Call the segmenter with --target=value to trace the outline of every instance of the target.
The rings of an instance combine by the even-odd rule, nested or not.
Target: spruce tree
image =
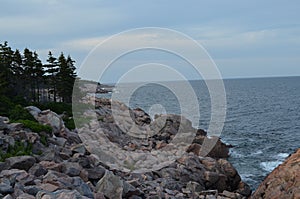
[[[11,48],[11,47],[8,46],[8,42],[6,41],[5,40],[4,44],[0,44],[0,86],[1,86],[0,90],[3,94],[12,95],[13,87],[11,86],[13,75],[11,71],[11,65],[13,57],[13,52]]]
[[[57,87],[59,95],[62,99],[63,103],[64,102],[70,103],[72,100],[73,85],[76,77],[75,69],[76,69],[74,65],[75,61],[69,56],[68,55],[67,60],[62,52],[59,58],[58,57],[59,71],[57,75],[58,82]]]
[[[53,101],[56,102],[57,96],[57,74],[59,70],[58,64],[57,62],[57,58],[56,58],[53,56],[51,51],[49,51],[48,55],[47,64],[44,65],[45,71],[46,72],[45,79],[48,86],[48,98],[50,102],[51,96],[50,98],[50,93],[53,93]]]

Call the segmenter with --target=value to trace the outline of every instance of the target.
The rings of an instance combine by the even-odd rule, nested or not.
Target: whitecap
[[[275,156],[279,157],[277,158],[284,159],[290,155],[287,153],[280,153]]]
[[[263,169],[268,172],[269,172],[273,171],[276,167],[282,163],[282,161],[269,161],[267,162],[263,162],[260,164],[262,168]]]

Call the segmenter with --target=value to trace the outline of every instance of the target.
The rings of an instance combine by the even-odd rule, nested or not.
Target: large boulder
[[[122,198],[123,188],[123,182],[120,177],[116,176],[111,172],[110,171],[106,171],[104,175],[99,181],[96,186],[96,188],[97,192],[101,192],[107,197],[113,199],[120,199]]]
[[[265,199],[278,198],[290,199],[295,198],[300,198],[300,147],[295,153],[291,155],[285,160],[283,164],[280,165],[271,172],[259,186],[255,192],[252,196],[252,199],[256,199],[265,198]]]
[[[71,190],[64,189],[53,192],[45,191],[41,191],[37,193],[36,199],[67,199],[65,198],[72,199],[88,199],[88,197],[82,196],[78,191],[74,190]]]
[[[50,110],[46,110],[42,111],[38,108],[33,106],[29,106],[25,108],[30,112],[30,113],[38,122],[42,124],[51,126],[55,135],[59,135],[62,137],[66,136],[67,130],[62,119],[59,115],[54,112],[53,112]]]
[[[35,163],[36,161],[34,157],[30,156],[16,156],[18,157],[13,157],[6,159],[6,161],[11,169],[17,169],[24,170],[28,171]]]

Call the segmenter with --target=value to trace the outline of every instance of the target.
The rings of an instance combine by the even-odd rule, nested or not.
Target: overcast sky
[[[203,45],[215,62],[224,78],[266,76],[283,76],[300,75],[300,1],[255,0],[243,1],[238,0],[218,1],[212,0],[202,1],[152,0],[144,1],[140,0],[122,1],[109,0],[105,1],[96,0],[2,0],[0,8],[0,42],[8,41],[11,46],[22,50],[27,47],[38,52],[41,59],[45,62],[49,49],[58,56],[61,51],[71,55],[76,61],[76,66],[79,67],[86,56],[99,42],[112,35],[132,28],[155,27],[170,28],[188,35]],[[193,75],[187,73],[187,78],[194,79]],[[112,73],[108,78],[114,81]]]

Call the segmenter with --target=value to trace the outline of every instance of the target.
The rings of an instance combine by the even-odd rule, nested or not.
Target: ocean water
[[[224,80],[227,103],[227,114],[223,130],[220,137],[226,143],[234,146],[230,151],[230,156],[229,160],[236,168],[244,181],[248,183],[254,190],[270,171],[283,162],[286,157],[300,146],[300,77],[279,77],[277,78],[268,78],[236,79]],[[158,111],[169,113],[182,114],[195,123],[199,120],[198,127],[207,130],[210,121],[211,113],[211,105],[209,92],[204,81],[189,81],[198,99],[200,118],[194,115],[195,110],[194,105],[190,104],[190,97],[187,93],[185,100],[178,99],[178,92],[185,93],[185,88],[182,82],[171,82],[175,89],[175,92],[166,86],[158,84],[147,84],[139,87],[129,95],[125,95],[127,87],[131,87],[133,85],[123,85],[117,89],[113,96],[126,96],[121,101],[128,101],[131,108],[141,107],[152,116]],[[183,104],[191,106],[183,106],[189,110],[182,110]],[[100,97],[111,97],[111,94],[107,94]]]

